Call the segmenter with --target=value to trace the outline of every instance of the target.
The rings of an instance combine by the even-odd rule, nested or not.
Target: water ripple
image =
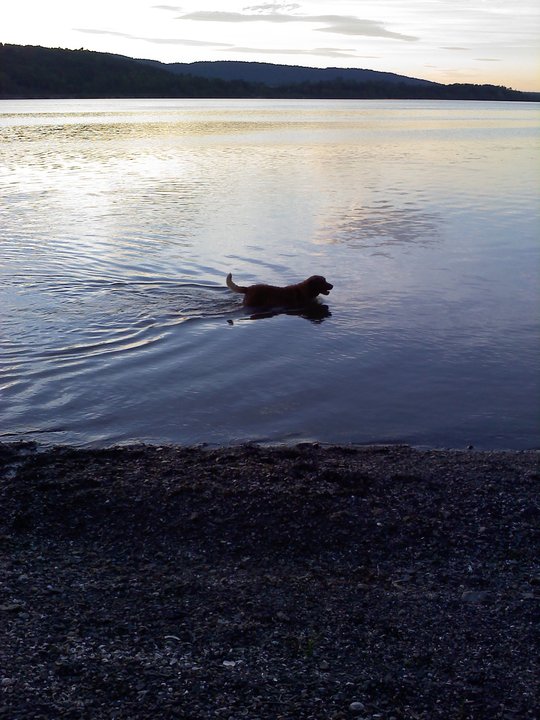
[[[92,363],[93,359],[103,356],[125,355],[140,352],[162,341],[176,327],[188,322],[223,317],[236,310],[229,297],[224,297],[224,289],[192,283],[179,284],[177,280],[168,282],[148,281],[108,283],[95,279],[73,286],[62,281],[55,283],[44,277],[44,281],[25,284],[23,296],[35,287],[40,289],[39,297],[30,292],[27,304],[19,302],[6,312],[3,325],[8,332],[0,342],[1,356],[0,373],[5,389],[13,388],[19,383],[14,370],[36,377],[62,372]],[[22,312],[26,316],[24,333],[18,330]],[[47,334],[42,343],[34,341],[47,327]]]
[[[0,433],[4,438],[38,432],[40,439],[84,444],[143,439],[178,442],[228,442],[261,437],[272,440],[312,438],[341,442],[365,442],[399,438],[426,444],[526,447],[536,443],[538,379],[538,183],[536,156],[539,132],[536,106],[521,103],[321,102],[90,100],[3,102],[0,111],[0,389]],[[313,274],[325,274],[334,286],[323,318],[266,313],[264,322],[246,322],[240,299],[223,286],[228,270],[240,281],[285,284]]]

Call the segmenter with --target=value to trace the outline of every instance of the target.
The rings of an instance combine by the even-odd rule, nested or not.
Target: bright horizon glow
[[[87,4],[70,0],[4,0],[0,42],[17,44],[92,50],[168,62],[191,62],[205,60],[241,60],[316,67],[355,67],[394,73],[448,84],[457,82],[501,85],[524,91],[540,91],[540,6],[536,0],[380,0],[304,0],[300,2],[270,2],[251,5],[249,1],[219,0],[187,0],[180,5],[156,4],[149,0],[95,0]]]

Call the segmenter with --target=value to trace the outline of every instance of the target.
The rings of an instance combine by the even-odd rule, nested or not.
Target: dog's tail
[[[229,273],[226,278],[226,283],[229,288],[230,289],[235,292],[241,293],[245,293],[247,292],[247,288],[245,287],[239,286],[234,283],[232,279],[232,275],[233,274]]]

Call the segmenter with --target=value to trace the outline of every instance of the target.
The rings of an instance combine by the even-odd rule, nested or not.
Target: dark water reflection
[[[368,248],[380,250],[396,245],[412,244],[417,245],[427,245],[439,241],[441,236],[441,226],[444,220],[433,213],[429,213],[419,207],[403,207],[397,208],[390,202],[382,201],[375,206],[354,208],[344,217],[336,220],[329,233],[335,242],[344,242],[353,247]]]
[[[152,101],[1,101],[0,106],[0,189],[2,196],[0,235],[0,437],[38,436],[44,441],[95,444],[141,440],[178,443],[318,440],[332,442],[408,442],[433,446],[525,447],[538,446],[539,256],[538,176],[535,162],[540,126],[535,105],[479,103]],[[223,283],[230,270],[244,283],[265,282],[282,285],[322,273],[335,286],[329,297],[300,312],[250,315]]]
[[[248,316],[250,320],[258,320],[272,318],[280,315],[284,315],[301,317],[315,323],[320,323],[332,316],[328,305],[315,301],[299,309],[280,309],[261,311],[253,313]],[[235,321],[229,320],[230,325]]]

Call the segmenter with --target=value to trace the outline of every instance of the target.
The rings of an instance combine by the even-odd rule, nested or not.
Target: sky
[[[395,73],[444,83],[463,82],[503,85],[514,89],[540,91],[540,3],[536,0],[302,0],[298,2],[265,2],[261,0],[180,0],[180,4],[156,4],[159,0],[3,0],[0,15],[0,42],[76,49],[80,48],[166,62],[192,62],[202,60],[242,60],[317,67],[356,67]]]

